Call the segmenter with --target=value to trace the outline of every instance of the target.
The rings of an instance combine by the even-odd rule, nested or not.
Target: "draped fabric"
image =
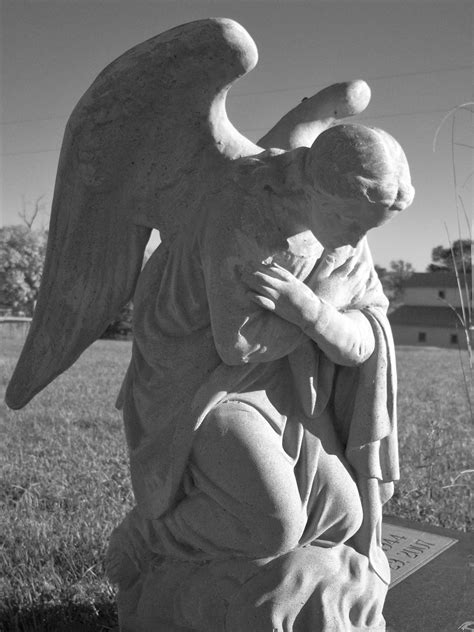
[[[231,559],[229,553],[214,543],[207,551],[198,533],[183,530],[184,518],[178,514],[204,478],[190,463],[194,443],[202,425],[212,412],[236,401],[279,436],[279,451],[291,460],[302,505],[309,519],[299,545],[322,547],[340,551],[338,568],[348,561],[359,580],[360,599],[372,603],[371,617],[355,606],[354,622],[336,621],[334,611],[321,629],[333,630],[331,621],[348,629],[381,629],[381,607],[389,579],[388,563],[380,547],[382,505],[390,496],[398,471],[395,398],[396,376],[393,343],[386,315],[387,302],[373,267],[366,240],[355,249],[339,249],[337,266],[352,256],[371,265],[365,292],[355,297],[349,309],[363,312],[371,324],[376,347],[370,358],[358,367],[342,367],[329,360],[299,328],[260,308],[251,308],[239,278],[239,266],[254,264],[270,257],[304,280],[321,258],[322,247],[313,236],[288,234],[275,246],[273,216],[238,213],[233,208],[209,214],[175,241],[171,251],[158,247],[142,273],[135,299],[135,337],[132,360],[117,403],[123,408],[130,457],[132,480],[137,506],[118,531],[110,548],[109,567],[121,568],[121,563],[113,559],[118,548],[125,547],[138,566],[151,556],[186,560],[190,564],[207,562],[211,573],[214,560]],[[333,431],[339,445],[333,450],[344,470],[340,485],[356,480],[362,511],[362,522],[355,520],[337,542],[321,530],[321,502],[332,521],[344,514],[344,501],[333,502],[330,491],[319,495],[312,491],[318,480],[317,464]],[[239,361],[226,362],[226,346],[219,340],[228,335],[232,351],[245,348]],[[334,578],[324,585],[323,567],[310,582],[320,598]],[[229,631],[251,630],[234,614]],[[144,592],[153,584],[156,596],[165,589],[153,573]],[[232,599],[242,599],[241,582],[233,580]],[[257,573],[249,552],[246,579]],[[281,568],[272,579],[277,594]],[[220,630],[207,621],[202,629]],[[347,596],[350,577],[340,591]],[[307,629],[295,622],[294,632]],[[269,568],[279,567],[269,556]],[[206,483],[197,491],[207,494]],[[302,601],[298,589],[293,598]]]

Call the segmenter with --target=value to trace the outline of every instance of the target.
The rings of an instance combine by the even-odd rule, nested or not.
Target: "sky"
[[[313,1],[273,0],[240,1],[157,0],[153,2],[106,0],[91,2],[76,0],[5,0],[1,3],[0,146],[1,225],[21,223],[19,212],[41,198],[43,214],[39,221],[47,225],[64,125],[75,104],[104,67],[128,48],[179,24],[206,17],[230,17],[241,23],[254,39],[260,52],[257,67],[233,87],[226,102],[231,123],[255,142],[289,109],[331,83],[361,78],[367,81],[373,93],[368,109],[356,120],[385,129],[399,141],[407,155],[416,192],[414,204],[391,223],[368,234],[375,263],[387,267],[392,260],[404,259],[422,272],[430,262],[431,248],[457,238],[456,189],[463,200],[468,218],[472,213],[473,154],[472,123],[474,106],[467,107],[448,117],[438,134],[435,153],[432,145],[438,125],[452,108],[473,101],[473,3],[460,0],[441,1],[407,0],[367,2],[356,0]],[[467,222],[461,211],[461,233],[467,237]]]

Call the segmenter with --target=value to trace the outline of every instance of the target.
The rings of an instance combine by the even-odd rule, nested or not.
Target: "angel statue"
[[[109,578],[118,585],[119,620],[122,632],[340,632],[385,630],[382,608],[389,580],[388,562],[381,549],[381,515],[398,475],[396,420],[396,372],[393,341],[386,315],[387,304],[370,255],[365,233],[391,219],[410,204],[414,193],[405,156],[397,141],[380,129],[336,121],[363,111],[370,100],[370,88],[361,80],[333,85],[298,104],[255,145],[238,132],[227,119],[224,100],[233,83],[257,64],[257,47],[243,27],[230,19],[205,19],[182,25],[135,46],[105,68],[76,106],[67,124],[59,164],[43,280],[31,329],[7,392],[8,406],[19,409],[64,370],[101,334],[123,305],[133,297],[134,311],[132,358],[117,401],[123,413],[136,506],[112,534],[107,561]],[[142,269],[143,255],[152,229],[159,229],[162,242]]]

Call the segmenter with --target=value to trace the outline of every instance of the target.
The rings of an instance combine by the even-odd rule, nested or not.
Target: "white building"
[[[471,341],[473,332],[472,287],[472,279],[470,275],[467,280],[467,288],[461,273],[461,282],[463,293],[462,302],[455,274],[448,272],[435,272],[431,273],[415,273],[404,282],[403,305],[390,314],[389,318],[393,332],[395,344],[462,348],[466,348],[466,340],[464,331],[459,318],[468,320],[471,327]]]

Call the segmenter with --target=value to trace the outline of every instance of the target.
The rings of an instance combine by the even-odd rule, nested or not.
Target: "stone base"
[[[119,583],[118,607],[121,632],[262,632],[266,630],[296,632],[385,632],[385,622],[381,613],[388,586],[370,569],[367,557],[358,553],[351,547],[343,544],[332,547],[310,545],[296,549],[271,560],[254,560],[243,558],[205,562],[196,562],[158,558],[147,559],[141,568],[135,563],[139,560],[124,548],[124,540],[116,533],[112,539],[108,563],[110,578]]]
[[[260,596],[270,605],[269,595],[277,596],[282,586],[291,600],[298,602],[305,591],[304,583],[311,574],[307,570],[319,566],[317,556],[333,556],[338,550],[310,548],[280,558],[262,566],[235,561],[215,563],[212,568],[175,561],[151,565],[147,574],[136,575],[133,581],[122,586],[119,599],[120,632],[194,632],[198,630],[226,632],[249,632],[262,629],[256,618],[262,613],[255,606]],[[439,632],[474,631],[474,535],[439,528],[395,518],[385,518],[384,530],[387,534],[398,533],[393,527],[415,529],[417,541],[433,543],[440,536],[438,553],[431,551],[425,564],[421,564],[419,559],[410,560],[414,565],[412,572],[400,579],[393,573],[396,585],[389,589],[383,613],[387,623],[386,632]],[[300,609],[295,618],[293,631],[314,632],[314,626],[307,623],[308,618],[321,615],[321,602]],[[358,627],[345,623],[344,631],[382,632],[386,627],[381,619],[371,627]],[[340,624],[326,621],[317,630],[341,632]],[[336,561],[338,553],[329,565],[333,570],[333,578],[341,575]],[[177,609],[187,621],[171,622]],[[333,603],[336,593],[328,587]],[[401,556],[393,551],[387,551],[391,557]],[[163,618],[158,615],[158,611],[169,615]],[[227,620],[229,606],[232,602],[231,614]],[[163,582],[163,573],[168,578]]]

